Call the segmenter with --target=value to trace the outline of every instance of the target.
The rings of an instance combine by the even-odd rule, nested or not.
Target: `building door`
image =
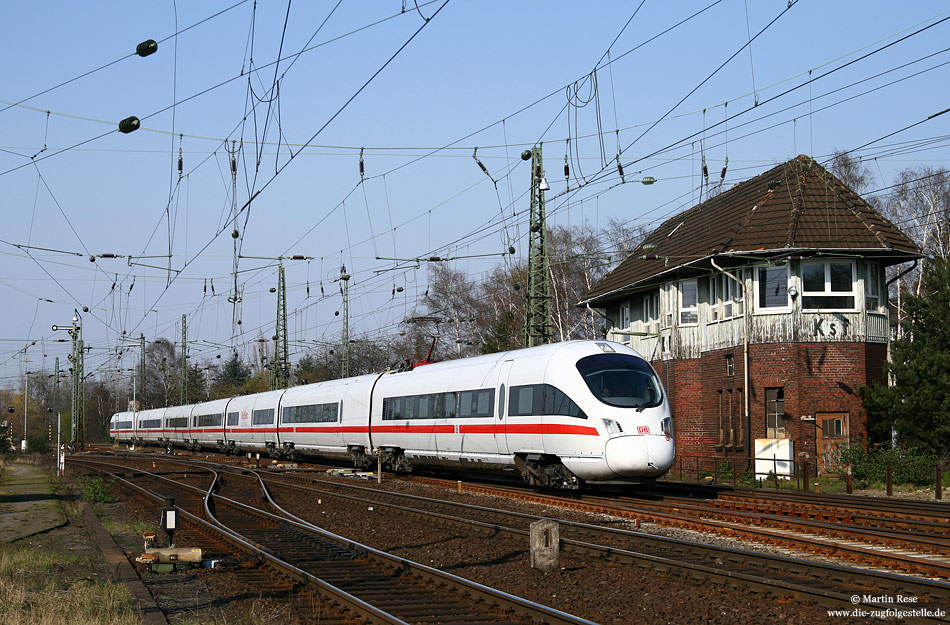
[[[839,469],[837,460],[839,448],[849,447],[849,415],[845,412],[816,412],[816,447],[818,458],[818,471],[820,476],[826,473],[837,473]]]

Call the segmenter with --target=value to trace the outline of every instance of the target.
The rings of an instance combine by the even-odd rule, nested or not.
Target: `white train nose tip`
[[[667,440],[664,436],[644,435],[646,436],[625,436],[612,438],[607,443],[605,449],[605,458],[609,469],[621,477],[662,475],[672,466],[674,455],[672,440]]]

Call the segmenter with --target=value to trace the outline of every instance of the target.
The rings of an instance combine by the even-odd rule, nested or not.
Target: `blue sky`
[[[290,333],[298,353],[307,342],[335,340],[340,330],[339,267],[351,273],[351,335],[373,338],[393,332],[426,289],[426,265],[384,258],[459,257],[452,265],[476,276],[496,265],[509,244],[525,255],[529,172],[519,153],[537,142],[543,143],[551,224],[605,226],[611,218],[650,227],[699,200],[702,155],[715,183],[728,156],[725,188],[803,152],[823,162],[834,149],[854,149],[877,176],[875,189],[891,184],[895,172],[906,167],[946,165],[948,114],[877,141],[949,107],[950,11],[944,2],[893,2],[750,0],[687,2],[437,2],[360,1],[276,3],[231,1],[191,3],[5,3],[0,101],[0,178],[4,223],[0,239],[0,378],[11,387],[25,369],[51,368],[58,355],[64,368],[69,347],[50,325],[70,323],[74,309],[90,308],[82,317],[90,372],[115,365],[115,347],[140,334],[177,340],[183,313],[199,360],[274,334],[276,261],[242,257],[238,263],[239,307],[232,302],[234,253],[230,216],[236,205],[243,257],[307,256],[309,260],[286,260]],[[142,127],[129,135],[116,132],[118,121],[135,114]],[[228,147],[238,148],[236,194],[232,194]],[[143,58],[134,54],[137,43],[157,39],[158,52]],[[646,175],[658,179],[651,187],[635,183]],[[618,154],[628,182],[619,185]],[[570,179],[563,178],[565,155],[571,163]],[[490,177],[473,160],[475,148]]]

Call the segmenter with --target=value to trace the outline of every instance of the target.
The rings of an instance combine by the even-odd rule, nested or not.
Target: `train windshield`
[[[649,407],[659,406],[662,400],[661,386],[653,370],[646,361],[631,355],[617,353],[590,355],[578,361],[577,367],[591,391],[600,401],[611,406],[642,409]]]

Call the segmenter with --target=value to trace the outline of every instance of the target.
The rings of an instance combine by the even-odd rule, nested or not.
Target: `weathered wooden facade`
[[[882,378],[889,339],[886,267],[919,259],[921,253],[915,244],[843,183],[808,156],[799,156],[669,219],[648,236],[632,254],[596,285],[580,304],[606,310],[609,338],[628,344],[649,359],[663,379],[673,403],[678,454],[802,459],[828,465],[835,446],[846,444],[851,437],[867,437],[868,426],[859,395],[860,387]]]

